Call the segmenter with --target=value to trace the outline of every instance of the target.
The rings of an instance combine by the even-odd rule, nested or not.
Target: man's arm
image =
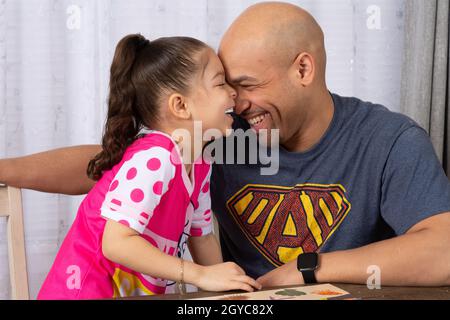
[[[43,192],[76,195],[87,194],[96,182],[89,179],[86,172],[89,161],[102,150],[100,145],[91,145],[89,146],[79,146],[53,150],[24,157],[0,160],[0,182],[15,187],[35,190]]]
[[[372,266],[380,267],[381,273],[381,284],[387,286],[450,286],[450,213],[445,213],[427,219],[420,222],[413,227],[404,235],[388,240],[376,243],[357,249],[321,254],[319,260],[320,266],[316,273],[317,281],[321,283],[343,283],[366,284],[369,277],[368,268]],[[296,260],[276,269],[259,278],[257,281],[265,287],[304,284],[301,274],[297,271]]]

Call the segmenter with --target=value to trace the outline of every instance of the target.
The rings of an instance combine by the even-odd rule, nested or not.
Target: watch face
[[[318,254],[316,253],[305,253],[307,254],[302,254],[298,257],[297,266],[299,271],[301,271],[316,270],[318,266]]]

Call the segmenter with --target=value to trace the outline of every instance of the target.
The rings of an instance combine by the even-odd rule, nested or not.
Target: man
[[[220,46],[219,55],[225,66],[228,82],[237,90],[236,111],[257,132],[263,129],[279,129],[281,147],[279,173],[273,176],[261,176],[259,165],[214,165],[211,189],[213,208],[219,223],[224,259],[235,261],[264,286],[289,285],[320,282],[349,283],[367,283],[368,268],[380,269],[382,285],[421,286],[450,285],[450,184],[439,163],[426,132],[407,117],[390,112],[384,107],[330,94],[325,81],[326,59],[323,32],[312,16],[301,8],[290,4],[269,2],[251,6],[235,21],[226,33]],[[87,192],[93,184],[84,177],[88,160],[99,151],[98,145],[59,150],[20,159],[0,161],[0,179],[8,184],[51,192],[74,194]],[[24,169],[32,170],[28,177],[22,177],[16,172]],[[72,181],[66,186],[63,181]]]

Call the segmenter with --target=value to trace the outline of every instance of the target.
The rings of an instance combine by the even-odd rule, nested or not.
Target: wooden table
[[[450,300],[450,287],[430,288],[402,287],[383,287],[379,290],[370,290],[364,285],[334,284],[336,286],[350,293],[355,298],[359,298],[363,300]],[[167,295],[161,295],[141,297],[126,298],[126,300],[130,299],[137,300],[181,300],[219,296],[224,294],[237,293],[235,292],[220,293],[202,292],[198,292],[181,295],[177,294]],[[267,290],[280,289],[287,288],[285,287],[268,288]]]

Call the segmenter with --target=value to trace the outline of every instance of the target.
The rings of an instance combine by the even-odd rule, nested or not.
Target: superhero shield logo
[[[345,195],[346,191],[342,185],[326,185],[304,184],[290,188],[274,186],[254,185],[248,185],[232,197],[227,203],[228,209],[247,237],[260,252],[275,266],[279,266],[293,260],[300,254],[304,252],[317,252],[343,221],[352,208]]]

